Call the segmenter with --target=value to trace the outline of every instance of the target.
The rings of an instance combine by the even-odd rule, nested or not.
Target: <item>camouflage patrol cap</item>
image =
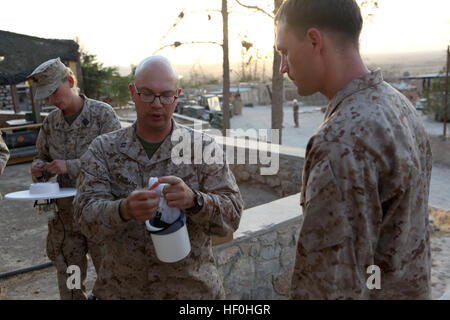
[[[32,80],[36,86],[36,90],[35,99],[44,99],[51,95],[58,87],[61,82],[66,76],[70,74],[70,70],[62,63],[59,57],[58,58],[49,60],[43,63],[36,68],[28,77],[28,79]]]

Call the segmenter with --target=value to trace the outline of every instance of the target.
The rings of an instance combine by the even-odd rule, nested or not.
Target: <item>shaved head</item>
[[[141,79],[145,73],[151,73],[156,72],[167,80],[171,79],[176,82],[176,86],[178,86],[178,76],[174,67],[167,58],[157,55],[155,56],[151,56],[146,58],[140,62],[135,71],[134,78],[135,82]]]
[[[170,133],[172,126],[172,116],[176,107],[181,88],[178,88],[178,76],[173,66],[167,58],[160,56],[150,56],[139,63],[135,70],[134,79],[134,83],[129,84],[129,88],[135,107],[137,114],[137,135],[148,142],[161,142]],[[162,103],[166,101],[174,101],[169,104]]]

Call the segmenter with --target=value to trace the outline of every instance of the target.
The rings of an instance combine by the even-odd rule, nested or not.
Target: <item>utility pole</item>
[[[274,58],[273,57],[272,84],[272,106],[271,121],[272,129],[279,129],[279,141],[271,141],[275,143],[282,144],[283,112],[283,75],[280,71],[281,59],[280,55],[274,46],[273,52]],[[282,4],[283,0],[274,0],[274,16]]]
[[[444,108],[444,119],[443,136],[445,140],[446,138],[446,128],[448,113],[448,80],[449,70],[450,58],[449,60],[450,54],[450,46],[448,46],[447,51],[447,59],[446,74],[445,89]]]
[[[230,82],[229,59],[228,34],[228,11],[227,0],[222,0],[222,6],[223,28],[223,103],[222,107],[223,119],[223,136],[227,136],[227,131],[230,127],[229,105],[230,99]]]

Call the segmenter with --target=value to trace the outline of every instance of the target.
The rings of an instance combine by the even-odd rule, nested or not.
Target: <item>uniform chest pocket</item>
[[[163,175],[168,175],[175,176],[180,178],[191,188],[197,190],[200,188],[200,184],[198,178],[197,172],[195,169],[195,165],[190,165],[182,164],[176,165],[172,163],[168,165],[167,165],[165,174]]]
[[[111,170],[111,177],[113,177],[111,184],[111,191],[113,195],[117,198],[121,198],[126,197],[132,192],[143,187],[141,187],[141,182],[142,178],[139,171],[132,166],[125,164],[114,166]]]

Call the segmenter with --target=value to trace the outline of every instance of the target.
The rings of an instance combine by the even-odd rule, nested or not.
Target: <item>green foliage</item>
[[[129,75],[124,77],[120,75],[116,67],[104,67],[102,63],[97,61],[96,55],[91,54],[83,50],[81,53],[81,65],[83,77],[84,92],[88,97],[104,101],[110,104],[114,107],[125,105],[129,101],[130,97],[128,88],[128,84],[132,81],[132,73]]]
[[[217,85],[221,84],[221,80],[212,76],[206,75],[205,75],[201,69],[197,70],[193,67],[190,72],[190,76],[187,78],[182,78],[180,82],[180,86],[183,88],[199,88],[205,85]]]
[[[440,120],[444,118],[445,108],[444,109],[445,97],[445,82],[446,80],[444,76],[445,74],[445,68],[439,73],[440,77],[432,79],[430,88],[424,93],[426,100],[424,107],[423,112],[427,114],[435,114],[435,119]],[[450,111],[447,103],[448,116],[446,117],[450,116]],[[450,86],[448,86],[449,91],[450,93]]]

